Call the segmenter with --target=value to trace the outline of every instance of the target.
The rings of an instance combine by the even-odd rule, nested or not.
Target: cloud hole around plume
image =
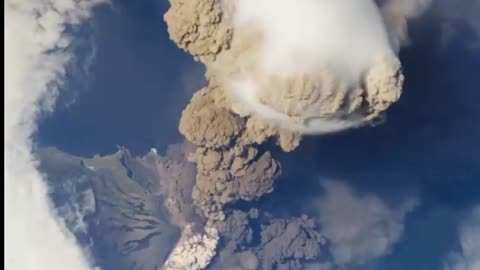
[[[60,106],[57,112],[42,119],[35,140],[41,145],[55,146],[70,153],[83,156],[91,156],[96,153],[109,154],[117,150],[117,145],[128,147],[132,153],[143,154],[153,147],[163,151],[167,145],[180,140],[177,126],[181,111],[192,93],[204,83],[203,74],[204,68],[174,46],[168,38],[162,16],[168,7],[164,4],[153,1],[130,2],[118,0],[113,2],[113,7],[100,8],[93,25],[97,43],[96,58],[91,64],[88,80],[88,89],[76,94],[75,102],[68,107]],[[69,99],[61,91],[59,102]],[[77,91],[70,88],[66,93]]]

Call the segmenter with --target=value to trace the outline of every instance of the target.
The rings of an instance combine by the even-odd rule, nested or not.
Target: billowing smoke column
[[[228,94],[234,102],[239,104],[240,109],[234,108],[236,112],[242,115],[253,115],[267,121],[274,123],[279,127],[302,133],[324,133],[337,131],[366,123],[380,116],[388,106],[399,98],[403,81],[398,60],[391,45],[378,8],[371,0],[352,1],[348,0],[332,1],[325,0],[279,1],[268,0],[259,2],[253,1],[237,1],[232,17],[235,34],[231,44],[233,53],[219,54],[215,74],[219,74]],[[227,63],[234,62],[232,70],[226,70]]]
[[[398,40],[404,38],[394,31],[390,36],[377,4],[369,0],[351,1],[304,0],[300,1],[282,0],[278,1],[268,0],[259,1],[248,1],[201,2],[212,7],[200,10],[190,19],[184,19],[188,9],[202,8],[204,4],[187,3],[181,6],[179,13],[173,14],[174,7],[166,16],[172,38],[183,48],[206,64],[211,84],[223,88],[215,94],[224,97],[214,97],[218,101],[223,99],[223,106],[242,117],[251,116],[265,121],[279,129],[284,129],[299,133],[327,133],[365,124],[382,116],[385,110],[400,97],[403,81],[400,63],[396,56]],[[181,15],[183,25],[178,29],[172,23],[177,20]],[[385,11],[393,12],[390,2],[385,2]]]
[[[191,159],[197,163],[198,174],[194,197],[205,214],[214,219],[223,219],[221,208],[227,203],[239,199],[251,200],[272,191],[274,179],[281,169],[268,152],[259,151],[257,146],[271,138],[287,151],[293,150],[298,144],[302,133],[327,133],[365,124],[382,117],[386,109],[400,97],[403,81],[400,62],[396,56],[398,42],[403,36],[390,33],[380,10],[374,2],[369,0],[349,1],[306,0],[220,1],[216,0],[190,1],[171,1],[172,6],[165,16],[171,38],[180,46],[206,65],[209,85],[195,94],[182,115],[179,129],[186,139],[198,147]],[[391,2],[381,1],[382,7],[392,13]]]
[[[193,202],[206,219],[205,232],[194,236],[190,228],[177,246],[167,264],[167,269],[182,269],[180,259],[190,253],[188,246],[199,246],[202,237],[208,240],[208,258],[212,257],[217,241],[219,233],[227,236],[232,230],[225,231],[223,224],[232,218],[232,210],[228,206],[239,200],[253,201],[274,190],[274,181],[281,173],[280,164],[261,145],[267,142],[277,143],[284,151],[291,151],[297,147],[303,134],[325,134],[374,123],[382,119],[389,106],[400,98],[404,79],[397,54],[400,48],[407,40],[406,22],[408,18],[416,16],[418,9],[412,7],[427,6],[427,1],[363,0],[236,0],[170,0],[171,7],[165,16],[170,37],[176,44],[206,66],[207,87],[196,92],[182,114],[179,130],[197,149],[188,157],[197,167],[196,182],[192,192]],[[319,258],[324,241],[323,237],[308,232],[305,236],[305,242],[315,242],[311,256],[301,256],[284,269],[300,269],[299,260]],[[207,258],[198,264],[189,264],[188,269],[202,269],[210,262]],[[284,262],[288,256],[278,255]]]

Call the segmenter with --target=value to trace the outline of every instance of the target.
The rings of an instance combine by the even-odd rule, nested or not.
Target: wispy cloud
[[[476,270],[480,269],[480,204],[473,209],[473,210],[469,217],[461,224],[459,230],[459,234],[460,250],[455,252],[450,253],[445,264],[445,270]]]
[[[318,212],[318,219],[322,228],[322,232],[331,243],[331,251],[335,264],[340,267],[366,264],[390,253],[394,245],[398,243],[402,237],[406,215],[414,209],[418,202],[414,196],[408,197],[394,205],[390,205],[374,194],[360,194],[344,183],[336,181],[324,181],[322,184],[326,193],[314,204]]]
[[[36,269],[40,270],[89,269],[90,264],[74,238],[55,214],[48,197],[48,188],[42,176],[37,169],[37,163],[32,154],[33,147],[32,136],[36,129],[36,121],[40,113],[52,111],[59,87],[63,81],[66,66],[72,58],[69,49],[73,41],[65,32],[67,25],[78,25],[90,16],[92,7],[99,3],[99,0],[46,0],[24,1],[8,0],[4,2],[5,18],[5,60],[4,64],[5,86],[5,138],[4,142],[5,188],[5,268],[11,270],[25,270]]]

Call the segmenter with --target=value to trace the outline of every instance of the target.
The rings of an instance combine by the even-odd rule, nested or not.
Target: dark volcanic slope
[[[67,225],[76,235],[80,242],[85,245],[91,245],[96,260],[103,269],[155,270],[162,265],[179,237],[180,230],[170,222],[170,218],[164,206],[165,195],[160,193],[160,180],[156,168],[151,166],[153,161],[158,161],[161,165],[168,162],[160,157],[153,151],[142,159],[136,159],[131,157],[128,151],[121,149],[113,155],[101,157],[97,156],[91,159],[84,159],[68,155],[54,148],[39,149],[38,155],[41,162],[41,170],[47,174],[54,203],[61,216],[65,218]]]

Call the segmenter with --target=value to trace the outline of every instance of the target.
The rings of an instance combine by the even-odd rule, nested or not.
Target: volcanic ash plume
[[[400,98],[404,80],[397,54],[401,43],[406,39],[405,23],[411,12],[395,0],[230,0],[170,0],[171,7],[164,16],[170,37],[177,45],[205,65],[208,85],[195,93],[182,115],[178,129],[196,148],[189,156],[189,160],[196,164],[197,174],[192,193],[193,203],[206,219],[205,232],[197,237],[194,233],[184,232],[186,239],[207,237],[209,250],[215,249],[219,235],[228,235],[221,225],[233,215],[230,207],[237,200],[253,201],[274,190],[274,181],[281,173],[280,165],[264,147],[266,142],[278,144],[284,151],[291,151],[297,147],[303,134],[319,134],[335,132],[372,123],[382,119],[389,106]],[[189,239],[177,244],[178,255],[172,255],[168,265],[175,265],[177,259],[188,253]],[[314,253],[304,257],[311,259],[319,256],[319,252]],[[195,269],[201,269],[207,260]],[[265,266],[273,263],[259,262]],[[291,255],[282,253],[278,257]]]
[[[230,52],[221,54],[212,66],[219,79],[227,87],[227,93],[236,105],[233,110],[243,115],[253,115],[275,124],[279,127],[302,133],[328,133],[364,124],[382,116],[385,110],[400,97],[403,80],[400,63],[396,57],[380,12],[376,5],[370,0],[353,1],[349,0],[332,1],[324,0],[280,1],[266,0],[260,1],[236,1],[231,12],[231,22],[235,31]]]
[[[189,158],[197,164],[197,171],[196,184],[192,195],[194,201],[206,217],[213,220],[221,220],[225,218],[223,210],[224,205],[239,199],[248,200],[254,200],[265,194],[273,191],[273,180],[280,174],[280,166],[272,157],[270,153],[258,149],[257,145],[265,141],[269,138],[275,138],[284,150],[291,150],[298,145],[299,137],[289,131],[278,131],[272,126],[252,118],[242,118],[225,108],[217,104],[214,99],[214,95],[219,95],[220,88],[205,88],[196,93],[182,115],[180,126],[180,130],[190,142],[194,143],[197,147],[196,151]]]
[[[318,259],[323,253],[326,243],[326,239],[319,233],[316,225],[313,220],[305,216],[284,218],[276,218],[267,212],[252,208],[248,213],[240,210],[233,210],[224,221],[220,221],[216,223],[218,230],[222,235],[223,243],[223,247],[211,269],[216,270],[232,270],[237,269],[248,270],[263,269],[268,270],[273,269],[298,270],[302,269],[302,263],[309,260]]]
[[[309,0],[217,1],[172,1],[172,6],[166,17],[172,39],[206,65],[210,84],[221,88],[215,99],[229,110],[243,117],[253,116],[274,125],[277,129],[285,129],[299,133],[328,133],[364,124],[382,116],[385,110],[400,97],[403,81],[400,63],[395,54],[395,47],[390,38],[379,8],[370,0],[353,1],[349,0],[330,1],[326,0]]]
[[[222,208],[226,203],[241,199],[252,200],[273,190],[273,180],[279,173],[280,167],[268,152],[260,151],[257,146],[269,139],[277,141],[284,150],[289,151],[297,147],[302,133],[327,133],[365,124],[382,117],[386,109],[400,97],[403,81],[400,62],[395,54],[396,50],[385,25],[380,8],[371,0],[350,1],[302,0],[223,1],[215,0],[171,0],[171,7],[165,15],[169,33],[172,40],[206,66],[209,85],[195,94],[182,115],[179,129],[186,139],[198,147],[191,160],[197,163],[197,182],[194,192],[194,200],[207,217],[218,220],[224,219]]]

